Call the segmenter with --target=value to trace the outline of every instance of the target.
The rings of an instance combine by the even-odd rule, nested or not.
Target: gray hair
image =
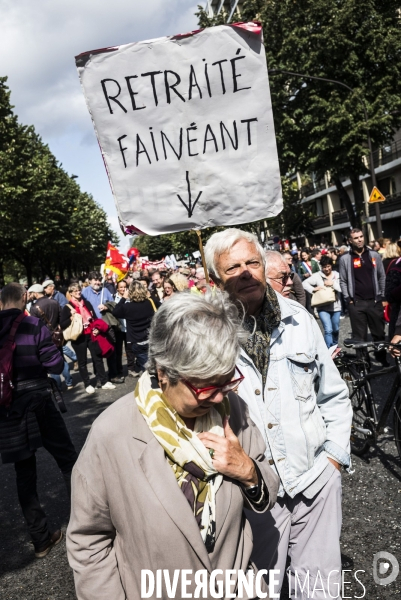
[[[245,240],[249,243],[254,245],[261,258],[263,264],[265,265],[265,256],[264,251],[256,235],[236,228],[230,228],[223,231],[214,233],[209,239],[205,247],[205,257],[208,270],[213,275],[218,278],[215,262],[216,255],[220,255],[230,250],[235,244],[241,240]]]
[[[175,295],[158,310],[152,321],[149,337],[148,369],[154,373],[160,369],[174,386],[182,378],[186,379],[205,380],[228,374],[233,370],[240,351],[240,343],[246,340],[249,335],[242,329],[242,322],[237,308],[229,299],[228,295],[224,292],[208,290],[205,295],[197,295],[185,292]]]
[[[272,266],[275,266],[281,263],[287,267],[287,264],[283,256],[280,252],[273,250],[268,250],[265,252],[266,262],[266,273],[269,273],[268,272]]]

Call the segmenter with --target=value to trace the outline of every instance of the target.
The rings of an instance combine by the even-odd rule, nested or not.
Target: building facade
[[[369,240],[376,239],[382,237],[397,239],[401,236],[401,131],[398,131],[391,144],[386,145],[374,151],[374,164],[378,188],[387,199],[379,204],[382,223],[382,232],[378,231],[376,226],[375,205],[367,203],[372,189],[372,182],[370,174],[359,177],[365,203],[365,221]],[[317,180],[311,175],[306,183],[302,181],[302,177],[297,175],[298,185],[302,199],[302,204],[311,212],[316,215],[313,221],[314,234],[308,237],[308,243],[323,243],[331,245],[341,245],[347,238],[350,227],[350,221],[346,210],[342,204],[335,186],[330,183],[330,176],[328,172],[322,180]],[[352,201],[353,194],[350,180],[345,178],[342,182]]]

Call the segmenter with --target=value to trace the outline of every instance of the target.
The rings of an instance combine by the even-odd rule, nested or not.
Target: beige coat
[[[156,569],[168,569],[172,580],[175,569],[204,570],[223,569],[247,570],[253,545],[250,527],[243,514],[244,497],[238,484],[225,478],[216,496],[216,542],[213,554],[207,552],[191,509],[178,485],[161,447],[139,412],[132,392],[114,403],[96,419],[73,471],[71,517],[67,532],[67,548],[70,565],[73,569],[78,600],[139,600],[141,596],[141,570],[148,569],[156,575]],[[231,410],[230,424],[247,454],[256,460],[270,494],[269,510],[275,503],[279,480],[269,466],[264,456],[265,446],[258,428],[248,419],[246,404],[234,394],[230,394]],[[175,596],[181,598],[181,580]],[[164,584],[162,599],[168,598]],[[196,584],[187,588],[192,594]]]

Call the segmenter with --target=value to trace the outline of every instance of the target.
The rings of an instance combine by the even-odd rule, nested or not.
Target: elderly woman
[[[142,597],[181,598],[181,574],[187,568],[187,593],[193,595],[202,572],[208,586],[214,586],[211,572],[221,568],[223,581],[227,571],[232,581],[231,593],[236,589],[238,571],[253,570],[250,560],[252,541],[249,525],[244,516],[244,505],[261,513],[271,508],[275,501],[278,481],[264,458],[265,445],[259,431],[249,419],[245,404],[234,392],[243,378],[235,366],[239,354],[242,332],[237,310],[223,294],[200,296],[182,293],[176,295],[161,307],[153,319],[149,339],[149,368],[139,380],[135,391],[114,403],[95,422],[73,472],[72,513],[67,535],[67,546],[70,564],[73,569],[78,600],[136,600]],[[162,573],[161,594],[143,595],[145,581],[147,594],[157,576]],[[167,585],[172,584],[176,569],[179,579],[175,594],[169,595]],[[257,593],[245,594],[244,598],[258,597]]]

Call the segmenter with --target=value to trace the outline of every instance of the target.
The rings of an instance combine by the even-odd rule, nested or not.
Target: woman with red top
[[[92,304],[81,296],[82,289],[79,284],[74,283],[69,286],[68,291],[71,297],[69,304],[65,305],[61,312],[60,323],[63,330],[70,326],[73,314],[77,312],[82,316],[83,326],[83,330],[81,335],[76,340],[72,340],[71,343],[77,357],[79,372],[84,384],[87,394],[94,394],[95,388],[91,385],[87,365],[87,350],[89,349],[97,376],[97,387],[104,389],[115,389],[114,385],[108,382],[106,373],[104,367],[100,346],[97,342],[92,340],[91,332],[95,337],[99,334],[98,330],[91,327],[91,323],[97,319]]]

